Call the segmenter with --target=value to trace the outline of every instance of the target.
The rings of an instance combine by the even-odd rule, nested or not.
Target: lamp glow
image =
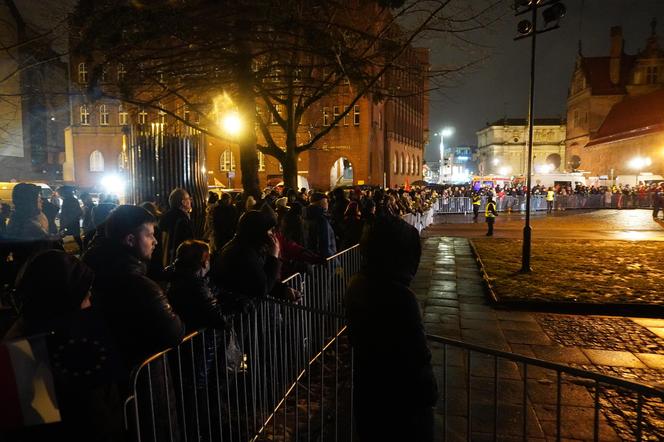
[[[109,175],[105,175],[101,180],[101,184],[107,194],[108,193],[119,195],[124,195],[125,182],[122,178],[114,174]]]
[[[638,170],[642,169],[651,165],[652,163],[651,159],[647,157],[643,158],[644,157],[636,157],[629,161],[628,166],[632,169]]]
[[[234,113],[229,113],[223,117],[222,122],[221,120],[221,125],[225,132],[233,136],[238,135],[242,129],[242,121],[237,113],[233,112]]]

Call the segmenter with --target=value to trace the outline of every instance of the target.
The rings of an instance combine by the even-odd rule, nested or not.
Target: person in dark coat
[[[13,339],[33,337],[39,334],[45,334],[45,340],[52,363],[55,394],[62,420],[58,423],[26,428],[10,436],[8,440],[32,441],[53,440],[84,441],[123,441],[122,405],[114,376],[117,369],[116,360],[107,356],[107,351],[112,345],[100,316],[91,306],[90,291],[94,276],[92,270],[78,259],[60,250],[47,250],[33,255],[18,275],[15,286],[17,297],[21,299],[22,308],[20,316],[4,338]]]
[[[184,336],[184,327],[180,318],[174,313],[161,288],[153,281],[146,276],[147,266],[157,242],[154,236],[155,218],[146,210],[138,206],[123,205],[112,211],[105,224],[105,238],[101,243],[87,251],[83,257],[83,261],[95,270],[96,277],[93,286],[93,304],[99,308],[109,327],[125,365],[124,379],[128,381],[131,369],[155,353],[177,345]]]
[[[305,246],[310,250],[322,257],[327,258],[337,253],[335,234],[329,221],[326,214],[328,206],[328,201],[326,196],[321,193],[314,193],[311,197],[310,205],[306,209],[304,219],[305,241]]]
[[[192,209],[192,200],[188,192],[184,189],[180,188],[176,188],[170,194],[168,199],[169,203],[169,210],[162,217],[158,225],[161,236],[160,240],[163,250],[162,264],[165,268],[172,263],[175,258],[177,249],[183,242],[190,239],[194,239],[193,228],[190,216]]]
[[[416,273],[421,254],[421,246],[417,230],[397,217],[379,217],[365,233],[360,244],[363,261],[362,270],[350,282],[345,299],[350,341],[354,349],[354,410],[359,438],[363,441],[392,441],[433,442],[433,407],[437,399],[437,386],[431,364],[431,354],[428,348],[419,305],[409,286]]]
[[[83,205],[82,225],[83,235],[83,250],[87,249],[94,235],[95,229],[92,217],[92,212],[95,206],[96,206],[92,198],[89,193],[85,192],[81,194],[81,201]]]
[[[80,224],[83,211],[81,208],[79,200],[75,197],[73,189],[68,186],[63,186],[59,192],[63,198],[63,200],[60,215],[60,231],[64,235],[72,235],[81,252],[83,251],[83,243],[81,237],[81,229]]]
[[[276,224],[276,220],[258,211],[251,210],[241,215],[237,228],[237,232],[234,237],[221,251],[219,255],[212,264],[211,278],[215,285],[222,290],[220,295],[222,303],[226,303],[232,308],[241,308],[248,303],[250,304],[267,296],[274,288],[280,275],[279,244],[271,230]]]
[[[343,221],[343,228],[344,236],[342,239],[342,250],[349,248],[359,243],[362,234],[363,224],[364,225],[358,203],[355,201],[351,201],[347,206]]]
[[[239,216],[237,208],[232,203],[232,199],[230,194],[224,193],[221,198],[212,211],[213,245],[213,251],[219,251],[232,239],[235,233]]]

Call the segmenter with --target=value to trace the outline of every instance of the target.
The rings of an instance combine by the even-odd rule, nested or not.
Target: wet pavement
[[[467,238],[437,236],[441,226],[434,225],[424,232],[422,261],[412,287],[422,307],[425,326],[428,333],[473,344],[652,384],[664,382],[664,320],[659,319],[566,315],[498,309],[488,303],[478,268]],[[607,387],[602,388],[597,400],[601,410],[595,421],[594,382],[562,374],[560,382],[560,408],[557,407],[557,375],[555,371],[532,366],[525,368],[523,364],[475,352],[469,353],[454,346],[431,343],[434,365],[442,394],[437,409],[436,421],[437,441],[445,431],[448,440],[491,440],[494,432],[498,432],[498,440],[522,440],[525,427],[528,440],[554,440],[559,431],[562,440],[592,440],[595,426],[599,429],[599,440],[635,440],[637,431],[643,431],[646,440],[664,440],[664,407],[661,402],[646,401],[640,426],[635,411],[636,399]],[[588,223],[602,218],[595,214],[577,214],[554,217],[568,223],[581,219]],[[649,221],[635,211],[628,215],[613,210],[613,222],[636,215],[641,221],[633,223],[644,231],[642,221]],[[553,222],[546,219],[541,224]]]
[[[579,210],[557,211],[551,214],[536,212],[531,215],[532,238],[577,239],[634,240],[664,241],[664,220],[653,220],[651,210],[641,209],[623,210],[607,209],[605,210],[583,211]],[[423,232],[423,237],[450,236],[473,238],[482,237],[486,232],[486,224],[481,216],[475,224],[471,213],[467,215],[436,215],[434,224]],[[522,238],[526,215],[519,213],[501,213],[496,219],[494,236],[501,238]]]

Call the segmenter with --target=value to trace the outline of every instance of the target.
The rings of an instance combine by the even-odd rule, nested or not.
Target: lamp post
[[[531,12],[531,19],[519,21],[517,30],[520,35],[513,40],[519,40],[525,38],[531,38],[530,80],[528,116],[527,168],[526,173],[526,216],[523,234],[522,265],[521,272],[530,272],[531,244],[532,229],[530,225],[531,190],[532,161],[533,141],[534,111],[535,73],[536,47],[536,38],[537,34],[545,33],[558,28],[558,21],[566,14],[566,7],[558,0],[515,0],[516,16]],[[543,12],[545,28],[541,30],[537,29],[538,10],[542,7],[548,7]],[[548,25],[555,22],[553,26]]]
[[[444,159],[444,137],[449,137],[454,133],[454,129],[450,127],[444,127],[441,131],[435,134],[440,136],[440,143],[439,147],[440,155],[439,184],[444,184],[444,170],[445,166]]]

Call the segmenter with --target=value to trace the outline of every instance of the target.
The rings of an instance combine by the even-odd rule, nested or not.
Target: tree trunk
[[[290,148],[286,150],[283,161],[281,162],[283,170],[283,176],[284,186],[293,189],[298,189],[298,183],[297,179],[298,173],[298,154],[295,150]]]
[[[246,39],[242,38],[243,32],[238,32],[240,37],[237,42],[237,48],[239,57],[237,71],[238,98],[237,103],[239,112],[245,124],[238,141],[240,152],[240,166],[242,174],[242,184],[245,196],[251,195],[258,200],[260,193],[258,174],[258,156],[256,148],[257,137],[255,131],[255,95],[252,81],[253,75],[251,64],[251,52],[246,43]],[[241,23],[240,28],[246,30],[248,25]]]

